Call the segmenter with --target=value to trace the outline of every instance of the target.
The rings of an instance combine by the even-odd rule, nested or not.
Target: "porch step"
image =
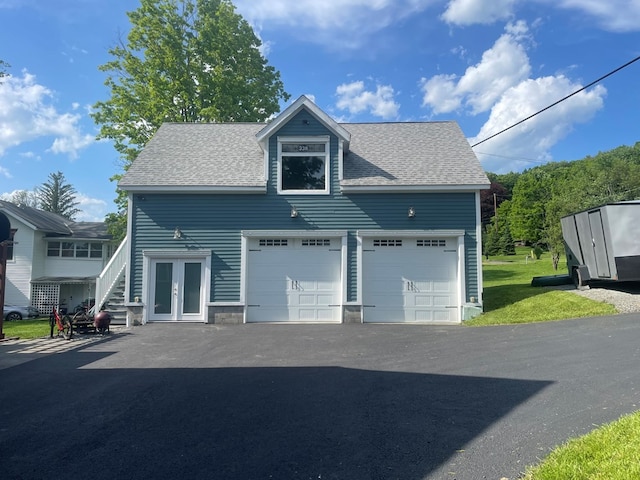
[[[127,311],[124,305],[125,277],[124,276],[113,290],[106,302],[106,308],[111,316],[111,324],[116,325],[126,325],[126,315]]]

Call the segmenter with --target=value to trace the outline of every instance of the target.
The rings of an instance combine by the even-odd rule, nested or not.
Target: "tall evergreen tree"
[[[66,183],[64,175],[60,171],[49,174],[48,182],[44,182],[38,190],[38,198],[39,208],[45,211],[56,213],[68,219],[73,220],[76,214],[82,211],[75,207],[80,204],[75,201],[76,189],[71,185]]]

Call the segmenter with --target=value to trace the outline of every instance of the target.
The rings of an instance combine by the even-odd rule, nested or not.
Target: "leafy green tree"
[[[259,50],[261,43],[249,24],[238,14],[230,0],[141,0],[140,8],[127,13],[132,26],[126,40],[108,51],[113,59],[100,67],[108,76],[105,83],[111,92],[110,99],[95,103],[93,117],[100,126],[99,138],[112,140],[121,157],[125,171],[163,122],[252,122],[263,121],[279,111],[280,100],[289,100],[278,72],[269,65]],[[121,193],[116,201],[122,216],[126,211],[126,197]],[[109,225],[115,228],[123,222],[110,215]],[[111,180],[118,180],[121,175],[116,175]]]
[[[498,241],[501,254],[506,255],[515,255],[515,244],[510,232],[509,225],[505,223],[506,224],[499,225],[499,237]]]
[[[497,216],[492,217],[491,222],[485,226],[483,234],[483,252],[486,258],[492,255],[515,255],[515,245],[511,233],[508,219],[511,206],[508,200],[502,203],[497,212]]]
[[[76,207],[79,203],[75,201],[76,189],[71,185],[66,183],[64,175],[60,171],[49,174],[49,180],[43,183],[37,192],[39,208],[45,211],[56,213],[68,219],[73,220],[76,214],[82,211]]]
[[[495,215],[497,209],[503,201],[509,198],[510,194],[505,187],[495,181],[491,181],[490,188],[485,190],[481,190],[480,193],[481,219],[484,226],[491,222],[491,218]]]
[[[38,194],[37,190],[30,191],[26,190],[19,190],[14,192],[8,197],[7,201],[19,206],[25,206],[30,207],[37,208],[39,204],[38,199]]]
[[[538,167],[523,173],[513,188],[512,206],[510,214],[511,233],[516,239],[527,242],[534,243],[540,240],[544,222],[544,206],[548,198],[548,185],[549,179],[547,174],[542,168]]]
[[[497,174],[488,172],[487,175],[492,183],[497,183],[503,186],[506,190],[506,194],[509,198],[513,191],[513,189],[518,179],[521,175],[521,173],[515,172],[511,172],[504,174]]]

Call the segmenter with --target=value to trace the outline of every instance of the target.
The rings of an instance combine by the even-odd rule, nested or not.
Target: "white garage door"
[[[440,322],[459,322],[457,267],[457,238],[379,238],[363,238],[363,281],[362,289],[364,310],[363,317],[365,322],[383,323],[394,322],[421,323]]]
[[[247,301],[247,322],[341,322],[341,238],[314,238],[249,238]]]

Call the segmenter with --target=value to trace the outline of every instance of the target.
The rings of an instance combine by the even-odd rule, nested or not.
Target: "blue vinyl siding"
[[[335,193],[329,196],[279,196],[274,194],[260,195],[154,195],[134,196],[133,220],[136,231],[132,244],[133,256],[130,298],[141,295],[142,287],[142,249],[203,249],[212,251],[211,302],[239,301],[240,292],[241,230],[295,230],[340,229],[349,231],[347,268],[348,284],[348,301],[356,300],[357,245],[356,230],[363,229],[405,230],[465,229],[467,288],[467,296],[478,296],[477,277],[477,259],[475,249],[475,195],[471,193],[395,194],[361,194],[347,196]],[[173,240],[173,231],[177,225],[183,233],[184,240]],[[290,208],[294,203],[299,213],[299,218],[290,218]],[[406,214],[410,205],[416,209],[416,217],[410,220]]]

